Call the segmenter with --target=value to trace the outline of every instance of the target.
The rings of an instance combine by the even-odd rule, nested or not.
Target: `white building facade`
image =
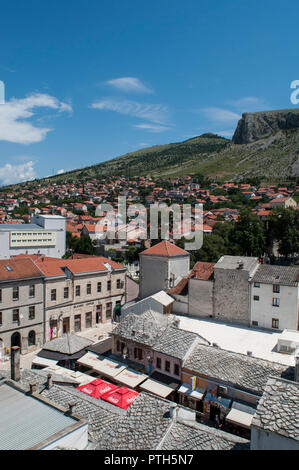
[[[0,227],[0,259],[6,259],[21,254],[43,254],[50,257],[62,258],[66,250],[66,218],[56,215],[36,215],[32,217],[30,224],[2,224]]]

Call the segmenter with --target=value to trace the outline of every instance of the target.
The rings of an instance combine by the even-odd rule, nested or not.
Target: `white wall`
[[[298,330],[298,301],[299,289],[298,287],[284,286],[280,285],[280,293],[273,292],[273,284],[260,284],[260,287],[254,287],[254,283],[251,283],[251,326],[253,320],[258,322],[258,327],[272,329],[272,318],[279,319],[279,330],[289,329],[294,330]],[[272,305],[272,300],[274,297],[280,299],[280,306],[276,307]],[[259,296],[259,300],[253,300],[253,296]]]
[[[73,449],[82,450],[86,449],[88,442],[88,426],[89,425],[85,424],[80,427],[58,439],[48,444],[41,448],[41,450],[55,450],[59,448],[69,448]]]
[[[281,435],[272,432],[268,432],[255,427],[256,426],[251,426],[251,450],[299,450],[299,441],[285,437]]]

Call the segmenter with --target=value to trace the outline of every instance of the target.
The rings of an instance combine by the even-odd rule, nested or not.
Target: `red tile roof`
[[[184,255],[188,254],[188,252],[175,245],[171,243],[166,240],[164,240],[159,243],[142,252],[142,254],[166,256]]]
[[[27,258],[15,259],[17,258],[12,258],[5,260],[0,260],[0,282],[5,281],[30,278],[43,277],[43,274],[33,262],[31,259]]]
[[[63,276],[64,272],[62,268],[66,267],[74,274],[102,271],[107,271],[107,267],[104,266],[104,263],[108,263],[113,269],[124,269],[125,267],[120,264],[110,260],[104,257],[91,257],[93,258],[69,259],[65,260],[56,258],[41,258],[36,261],[36,264],[39,268],[47,277],[58,276]]]

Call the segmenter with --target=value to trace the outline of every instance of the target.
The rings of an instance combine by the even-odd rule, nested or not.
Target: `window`
[[[159,357],[157,357],[156,362],[156,367],[159,369],[161,369],[161,358]]]
[[[174,375],[179,376],[180,374],[179,370],[180,372],[179,364],[175,363],[174,366]]]
[[[280,305],[280,299],[278,298],[273,298],[273,300],[272,305],[276,307],[279,307]]]
[[[107,281],[107,290],[110,291],[111,291],[111,281],[109,281],[111,280]]]
[[[106,304],[106,318],[111,318],[112,314],[112,302],[110,302]]]
[[[76,286],[75,292],[76,290],[76,296],[80,296],[80,286],[78,286],[80,285]]]
[[[116,348],[119,353],[120,350],[120,342],[118,339],[116,343]]]
[[[0,326],[2,326],[2,312],[0,312]]]
[[[273,284],[273,292],[276,293],[280,293],[280,285],[275,284],[274,286]]]
[[[35,297],[35,285],[30,285],[29,288],[29,297]]]
[[[166,372],[170,372],[170,362],[166,360],[165,363],[165,370]]]
[[[74,328],[75,332],[80,332],[81,330],[81,315],[76,315],[74,318]]]
[[[260,283],[258,282],[254,282],[254,287],[259,288],[260,288]]]
[[[18,323],[19,325],[20,320],[19,313],[19,309],[14,309],[13,312],[13,323]]]
[[[259,296],[255,296],[257,295],[253,296],[254,301],[259,301],[260,297],[259,299]]]
[[[2,289],[0,289],[0,302],[2,302]]]
[[[102,284],[103,283],[99,282],[97,284],[97,291],[98,293],[101,292],[102,288]]]
[[[56,301],[56,289],[52,289],[51,292],[51,301]]]
[[[13,300],[18,300],[19,298],[19,288],[17,287],[13,287]]]
[[[252,325],[254,326],[258,326],[258,321],[252,321]]]
[[[29,320],[31,320],[35,319],[35,306],[30,306],[29,309]]]
[[[36,336],[34,331],[33,330],[29,332],[28,339],[28,346],[34,346],[35,344],[35,338]]]
[[[69,289],[70,288],[66,287],[64,289],[64,297],[66,300],[69,296]]]
[[[86,315],[86,328],[91,328],[92,326],[92,312],[87,312]]]
[[[272,328],[278,329],[279,327],[279,319],[272,318]]]
[[[91,284],[87,284],[86,289],[86,294],[89,295],[91,294]]]
[[[117,289],[121,289],[122,287],[122,283],[120,279],[117,279]]]
[[[140,360],[140,361],[143,360],[143,350],[139,348],[134,348],[134,358]]]

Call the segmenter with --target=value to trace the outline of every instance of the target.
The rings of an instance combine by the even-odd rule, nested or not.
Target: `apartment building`
[[[65,254],[66,246],[66,218],[56,215],[36,215],[31,218],[31,224],[1,224],[0,229],[0,259],[9,258],[21,254],[27,254],[42,253],[47,256],[56,257],[60,258]]]
[[[286,329],[295,330],[299,329],[298,307],[299,291],[299,267],[281,266],[261,265],[256,272],[250,283],[251,294],[250,295],[251,306],[250,311],[251,317],[250,319],[251,325],[262,328],[282,330]]]
[[[126,268],[121,265],[106,258],[100,257],[65,260],[41,257],[34,263],[45,276],[44,282],[45,312],[45,342],[67,333],[75,333],[95,326],[100,323],[104,323],[113,317],[115,307],[125,302],[125,284]]]
[[[43,326],[43,282],[44,276],[30,258],[18,259],[0,260],[0,360],[9,353],[10,348],[14,346],[19,346],[22,353],[30,352],[43,344],[44,337]]]

